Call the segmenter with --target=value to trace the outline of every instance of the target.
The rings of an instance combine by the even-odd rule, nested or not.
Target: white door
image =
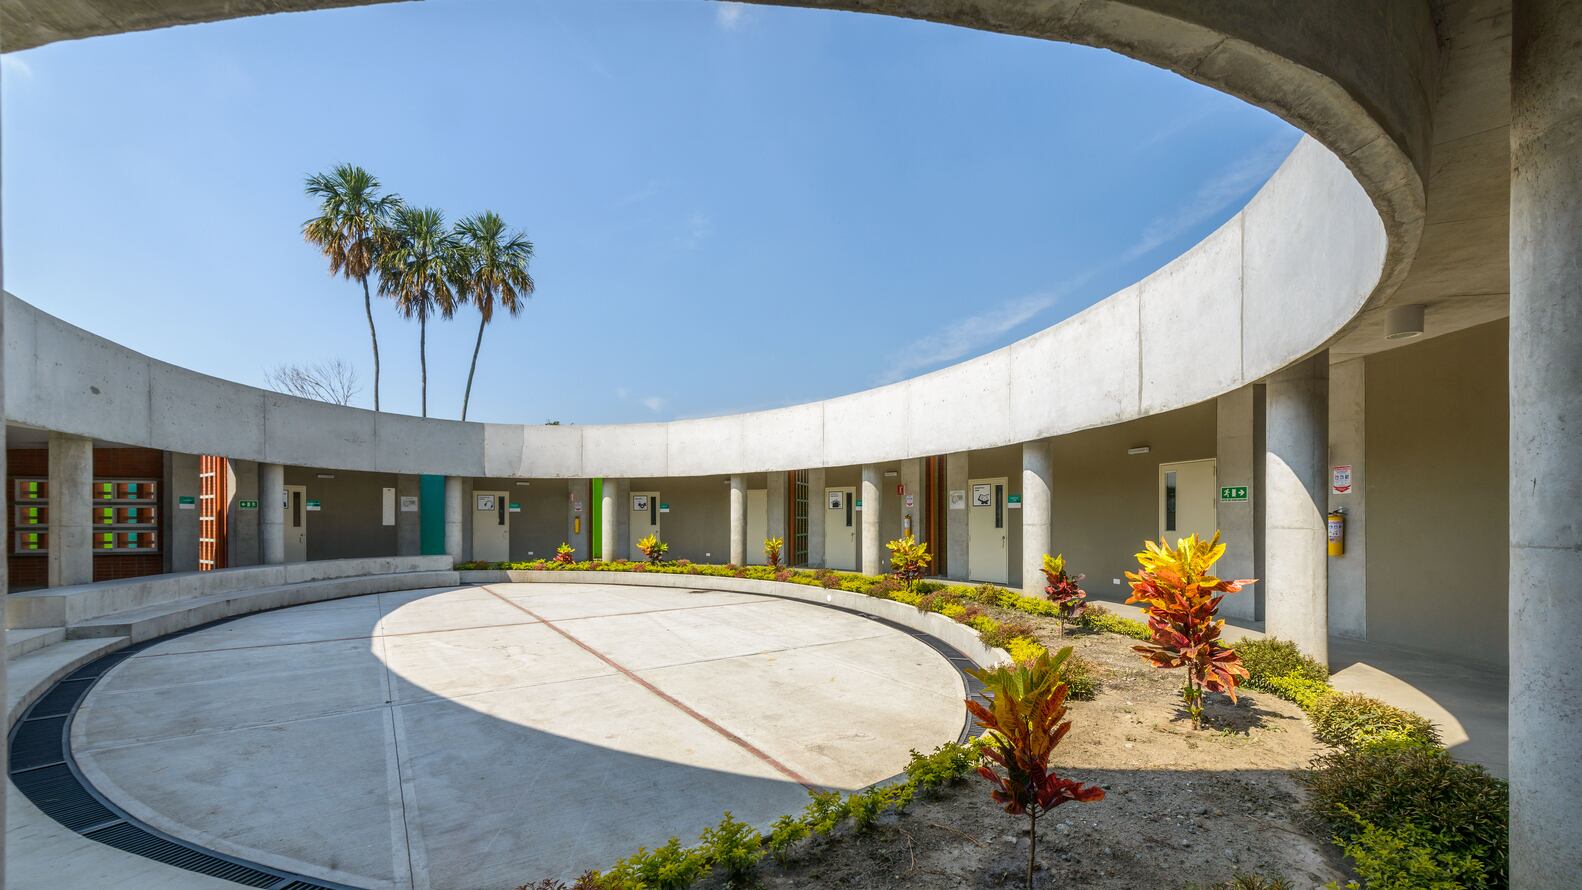
[[[305,485],[285,485],[284,490],[285,501],[284,536],[286,562],[303,562],[307,560],[307,526],[308,504]]]
[[[763,542],[768,538],[768,509],[767,490],[757,490],[749,489],[746,493],[746,522],[745,563],[751,565],[766,565],[768,561],[763,549]]]
[[[472,496],[473,507],[472,526],[472,559],[487,562],[499,562],[508,561],[510,557],[509,513],[507,509],[508,493],[501,491],[486,491],[474,490]]]
[[[660,530],[660,492],[631,492],[628,497],[629,521],[629,559],[641,561],[645,558],[636,544],[639,540],[651,534],[663,540]]]
[[[970,480],[968,492],[968,577],[975,581],[1003,584],[1008,583],[1007,477]]]
[[[1216,500],[1218,495],[1216,459],[1184,462],[1162,463],[1159,467],[1159,517],[1160,537],[1173,545],[1181,538],[1194,534],[1203,539],[1211,538],[1217,528]]]
[[[857,533],[859,525],[855,509],[855,487],[825,489],[825,566],[834,569],[853,571],[857,570]]]

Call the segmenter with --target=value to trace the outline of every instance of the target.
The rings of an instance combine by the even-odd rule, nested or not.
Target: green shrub
[[[1099,686],[1094,664],[1074,653],[1063,664],[1063,677],[1068,686],[1068,698],[1077,701],[1091,701],[1096,697]]]
[[[1089,604],[1077,621],[1079,625],[1090,630],[1117,634],[1141,640],[1151,640],[1153,635],[1145,623],[1119,616],[1096,604]]]
[[[1327,682],[1315,681],[1306,677],[1293,674],[1285,676],[1266,678],[1258,687],[1266,690],[1279,697],[1295,703],[1305,711],[1311,711],[1319,700],[1334,690]]]
[[[992,629],[982,630],[981,634],[984,644],[993,647],[1004,648],[1015,638],[1033,638],[1036,633],[1036,629],[1029,620],[1018,618],[1009,618],[997,623]]]
[[[682,847],[678,838],[672,837],[665,845],[652,851],[642,848],[634,855],[617,863],[602,879],[601,886],[616,890],[682,890],[692,885],[709,871],[709,866],[702,852],[695,849]]]
[[[776,861],[782,865],[789,861],[792,852],[796,845],[810,835],[810,829],[802,819],[795,815],[788,814],[780,817],[771,825],[771,831],[766,843],[770,853]]]
[[[830,791],[819,792],[810,790],[809,794],[812,799],[804,810],[803,820],[813,835],[829,834],[849,815],[849,803],[838,792]]]
[[[1409,823],[1386,829],[1360,817],[1354,817],[1358,830],[1349,840],[1337,839],[1363,883],[1348,882],[1347,890],[1445,890],[1481,890],[1488,885],[1482,866],[1475,856],[1446,848],[1440,838],[1423,828]],[[1339,890],[1332,881],[1329,888]]]
[[[851,794],[846,801],[847,811],[852,819],[855,830],[861,832],[869,830],[881,815],[892,810],[900,811],[911,802],[915,787],[909,782],[881,787],[876,787]]]
[[[1188,890],[1294,890],[1293,885],[1282,878],[1269,879],[1258,875],[1246,875],[1237,873],[1230,880],[1204,887],[1194,884],[1188,886]]]
[[[1032,637],[1016,637],[1007,642],[1004,647],[1012,661],[1020,663],[1035,660],[1041,655],[1047,654],[1048,649]],[[1070,697],[1077,697],[1073,691]]]
[[[910,759],[905,769],[909,782],[926,793],[933,793],[965,778],[977,768],[980,758],[976,745],[950,742],[940,745],[927,755],[923,754],[914,749],[910,753]]]
[[[723,872],[732,886],[742,883],[749,877],[765,853],[762,836],[747,824],[734,819],[730,812],[726,811],[718,825],[704,830],[700,838],[699,849],[708,865]]]
[[[1482,863],[1484,876],[1489,886],[1505,886],[1507,868],[1508,786],[1477,765],[1456,762],[1445,750],[1411,742],[1393,741],[1329,753],[1314,761],[1314,769],[1304,776],[1315,812],[1346,841],[1358,830],[1358,819],[1386,827],[1410,824],[1437,838],[1445,851],[1474,857]]]
[[[1328,744],[1338,747],[1360,747],[1369,743],[1397,739],[1432,745],[1439,744],[1437,731],[1431,722],[1416,714],[1361,694],[1332,692],[1321,697],[1307,710],[1315,737]]]
[[[1326,666],[1302,653],[1294,642],[1275,639],[1241,640],[1230,646],[1240,655],[1242,666],[1250,673],[1245,685],[1271,692],[1279,692],[1266,684],[1271,680],[1295,676],[1309,681],[1328,684],[1330,674]]]

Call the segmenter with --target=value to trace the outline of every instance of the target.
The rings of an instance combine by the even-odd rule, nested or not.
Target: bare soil
[[[1136,641],[1116,635],[1073,631],[1061,639],[1056,621],[1006,613],[994,617],[1031,620],[1051,650],[1067,644],[1097,667],[1102,684],[1095,701],[1070,703],[1072,727],[1054,756],[1061,774],[1107,790],[1103,802],[1066,804],[1040,819],[1036,886],[1055,888],[1182,888],[1225,881],[1238,873],[1284,878],[1294,888],[1320,887],[1347,877],[1341,854],[1305,813],[1305,793],[1295,776],[1320,750],[1297,706],[1263,693],[1247,691],[1237,704],[1211,693],[1202,730],[1193,731],[1178,698],[1183,672],[1152,669],[1131,649]],[[847,827],[834,836],[807,844],[791,864],[781,867],[766,859],[759,878],[767,888],[991,888],[1024,886],[1029,846],[1026,817],[1010,817],[989,799],[987,784],[975,775],[934,799],[920,799],[861,835]]]

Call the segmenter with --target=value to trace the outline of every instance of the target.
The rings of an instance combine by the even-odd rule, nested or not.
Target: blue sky
[[[259,386],[269,366],[342,357],[360,367],[369,404],[372,369],[359,287],[330,276],[298,228],[314,207],[301,193],[304,175],[346,160],[364,165],[410,202],[438,206],[451,218],[492,208],[535,240],[537,294],[519,319],[498,318],[486,334],[469,419],[516,422],[620,422],[700,416],[784,405],[856,391],[992,350],[1060,320],[1156,268],[1234,215],[1297,141],[1297,132],[1270,114],[1166,72],[1104,51],[875,16],[682,0],[438,0],[268,17],[60,44],[3,57],[4,252],[6,288],[51,313],[163,360]],[[457,417],[477,320],[467,311],[429,332],[430,415]],[[385,409],[418,413],[417,328],[377,302]]]

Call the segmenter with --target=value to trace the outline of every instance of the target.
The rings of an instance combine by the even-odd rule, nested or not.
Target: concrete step
[[[53,683],[85,664],[103,655],[129,645],[130,641],[125,635],[85,640],[67,640],[50,645],[8,661],[6,669],[7,726],[13,724],[33,701],[46,692]]]
[[[11,629],[6,631],[6,659],[10,661],[37,650],[61,641],[65,639],[65,627],[47,627],[43,628]]]
[[[328,579],[238,591],[228,591],[143,607],[91,618],[68,625],[65,633],[69,639],[125,637],[136,643],[225,618],[278,608],[375,593],[457,586],[460,582],[456,571],[407,572]]]

